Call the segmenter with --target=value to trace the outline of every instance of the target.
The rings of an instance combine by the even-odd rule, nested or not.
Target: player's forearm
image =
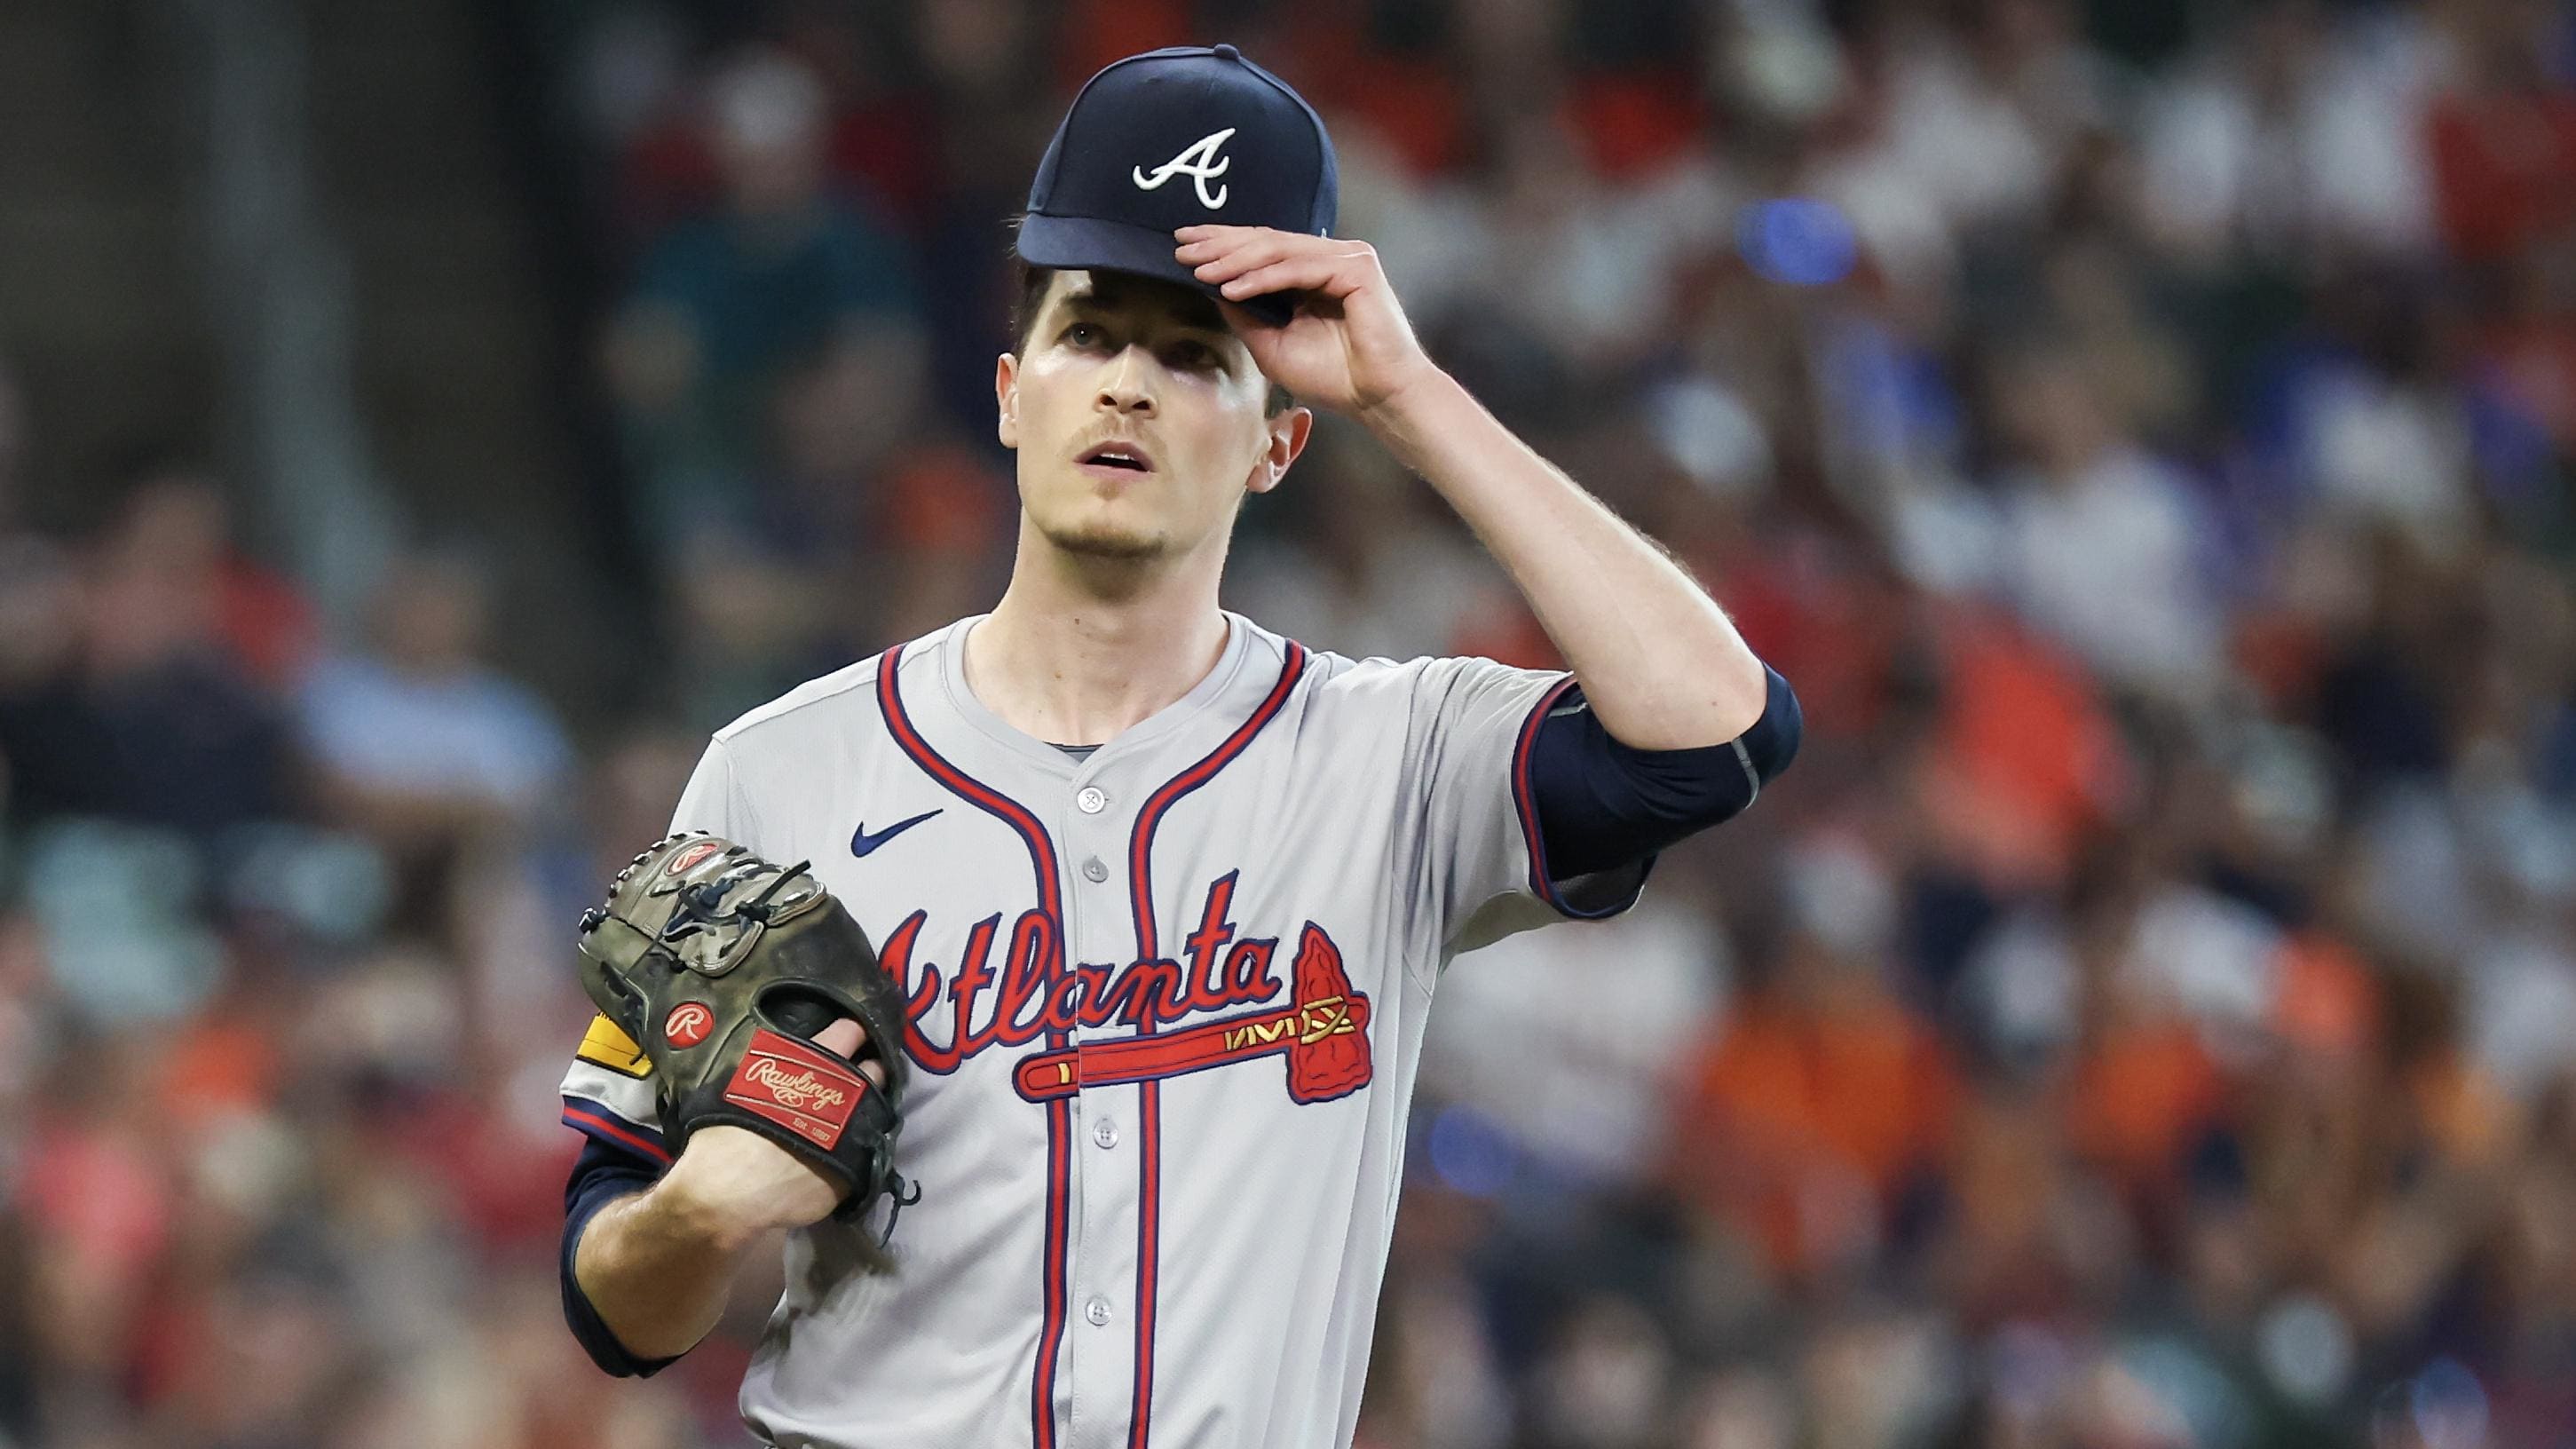
[[[1593,712],[1616,739],[1638,749],[1681,749],[1736,739],[1760,717],[1767,699],[1765,670],[1719,607],[1665,552],[1512,434],[1453,379],[1435,369],[1363,415],[1382,443],[1444,496],[1511,575],[1582,685]]]
[[[666,1180],[655,1188],[617,1200],[600,1209],[582,1233],[575,1255],[575,1278],[594,1311],[625,1348],[638,1359],[663,1359],[685,1353],[707,1335],[723,1312],[738,1266],[759,1236],[721,1227]]]

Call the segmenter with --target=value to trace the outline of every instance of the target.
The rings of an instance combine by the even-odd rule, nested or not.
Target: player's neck
[[[1197,570],[1181,570],[1108,598],[1053,569],[1028,567],[1024,558],[1002,600],[965,640],[967,682],[984,705],[1017,730],[1056,744],[1101,744],[1182,697],[1205,677],[1223,652],[1228,630],[1218,606],[1214,578],[1185,577]]]

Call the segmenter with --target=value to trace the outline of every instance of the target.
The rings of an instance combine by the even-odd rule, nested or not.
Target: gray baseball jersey
[[[1079,760],[1002,722],[966,686],[961,649],[972,618],[803,686],[718,732],[679,806],[674,827],[714,830],[781,862],[805,860],[862,923],[909,1000],[905,1049],[916,1069],[898,1163],[923,1196],[902,1214],[885,1273],[854,1270],[857,1229],[827,1223],[790,1236],[787,1285],[744,1382],[741,1410],[756,1433],[786,1449],[920,1444],[1078,1449],[1346,1445],[1352,1441],[1393,1218],[1425,1011],[1449,956],[1481,941],[1567,916],[1606,916],[1633,902],[1644,868],[1582,880],[1576,901],[1547,879],[1527,788],[1530,742],[1568,678],[1469,658],[1356,661],[1298,646],[1231,613],[1221,661],[1189,694]],[[634,1045],[600,1021],[565,1079],[567,1121],[665,1159]]]

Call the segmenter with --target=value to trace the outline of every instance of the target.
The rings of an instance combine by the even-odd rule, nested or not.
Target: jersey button
[[[1104,862],[1095,856],[1086,859],[1081,867],[1082,873],[1086,879],[1094,883],[1101,883],[1107,879],[1109,872]]]
[[[1111,1320],[1112,1310],[1105,1298],[1095,1296],[1089,1300],[1084,1309],[1084,1315],[1087,1321],[1094,1326],[1106,1326]]]
[[[1104,792],[1097,787],[1085,787],[1077,794],[1076,801],[1077,807],[1085,814],[1098,814],[1106,807],[1108,800]]]
[[[1098,1120],[1093,1127],[1092,1136],[1099,1147],[1106,1149],[1114,1147],[1118,1139],[1118,1130],[1113,1120],[1104,1117]]]

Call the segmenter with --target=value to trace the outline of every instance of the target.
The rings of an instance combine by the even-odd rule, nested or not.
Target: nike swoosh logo
[[[854,857],[864,858],[898,834],[940,813],[942,809],[934,809],[893,824],[873,834],[868,833],[863,821],[851,838],[851,850]]]

